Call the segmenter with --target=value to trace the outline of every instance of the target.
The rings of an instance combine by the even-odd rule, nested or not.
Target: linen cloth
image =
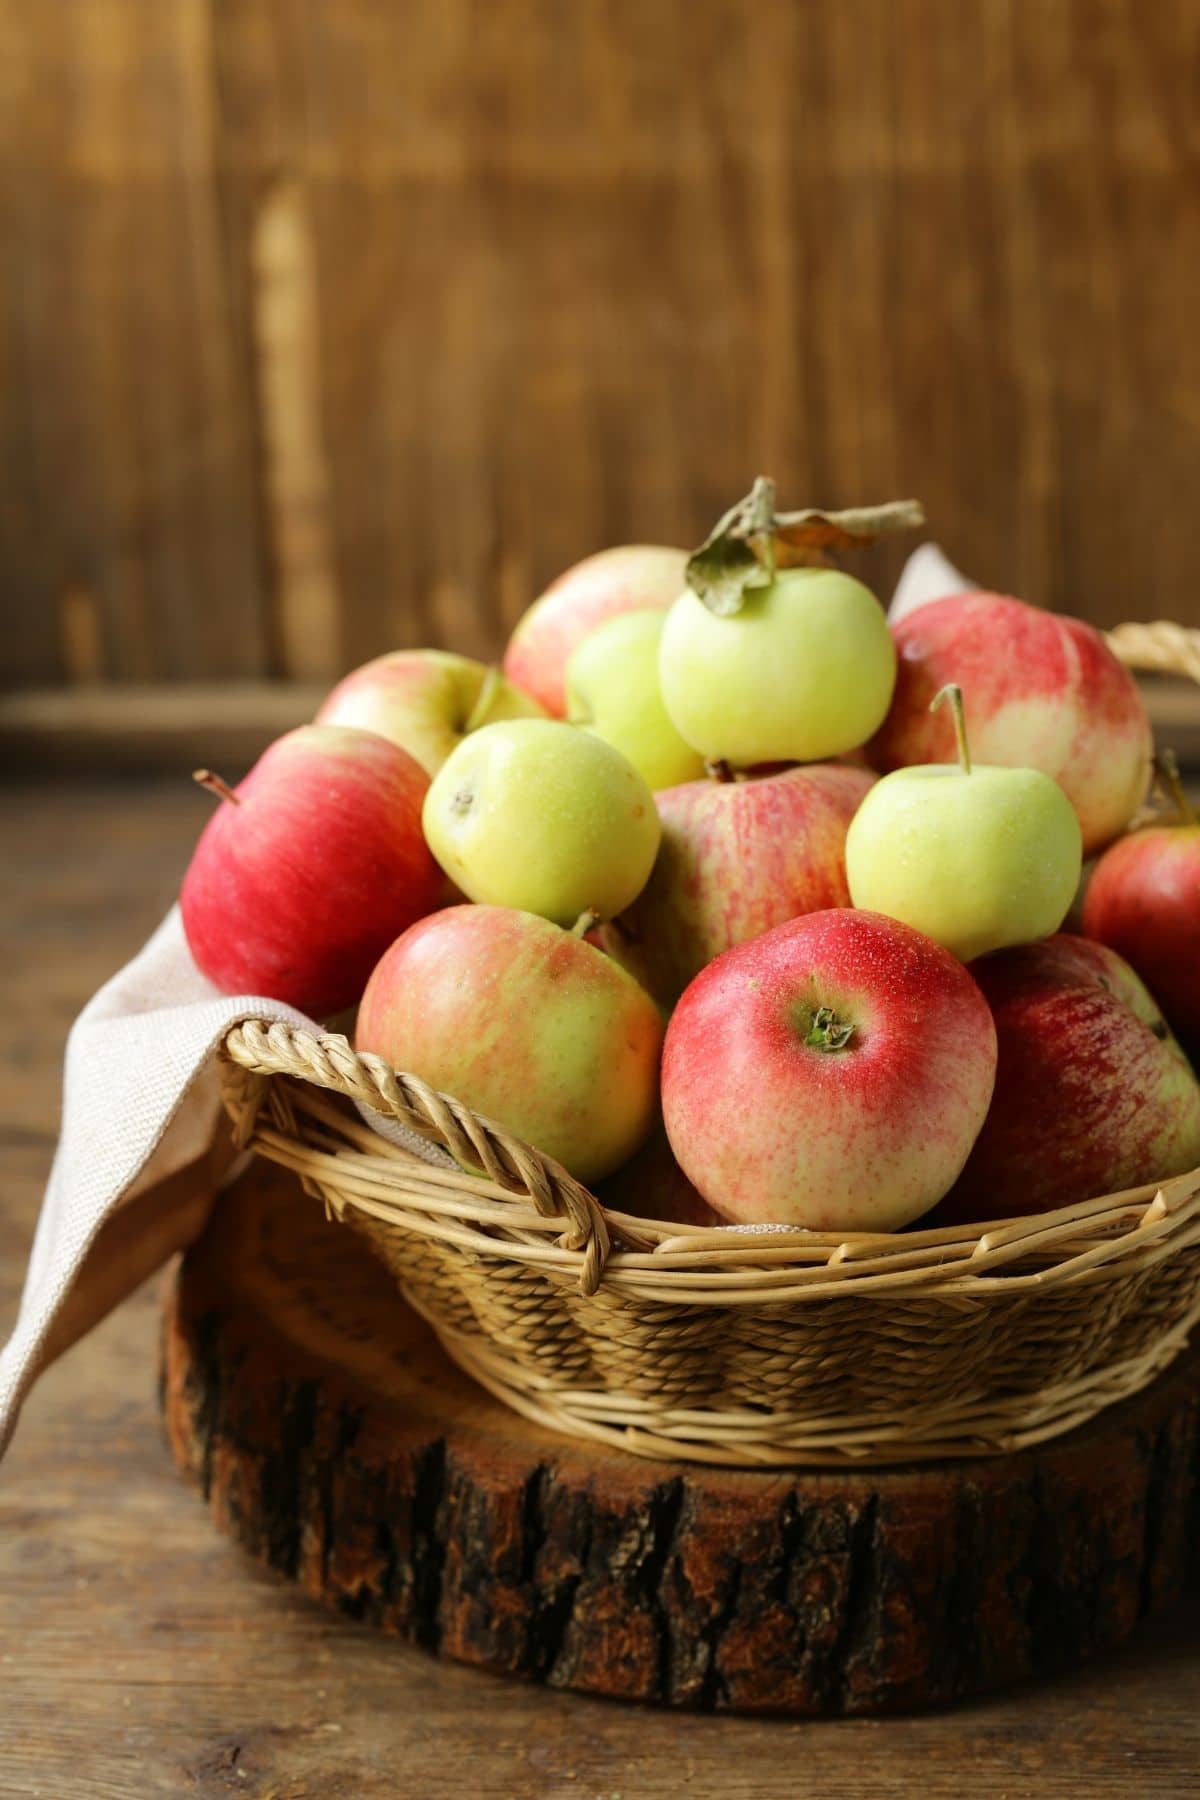
[[[16,1324],[0,1356],[0,1455],[10,1441],[21,1404],[40,1369],[158,1266],[197,1235],[219,1174],[221,1146],[226,1142],[213,1058],[228,1029],[244,1019],[278,1020],[317,1031],[320,1027],[301,1013],[267,997],[222,995],[195,966],[186,942],[178,910],[174,907],[140,953],[93,997],[72,1027],[66,1048],[61,1135],[38,1222]],[[892,601],[895,614],[971,585],[931,543],[909,557]],[[431,1160],[442,1160],[438,1151],[394,1122],[360,1110],[383,1134]],[[134,1230],[124,1233],[121,1267],[116,1266],[113,1228],[125,1208]],[[206,1181],[184,1179],[189,1170]]]

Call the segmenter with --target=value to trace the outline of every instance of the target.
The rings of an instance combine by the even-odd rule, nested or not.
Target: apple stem
[[[205,768],[193,771],[193,781],[218,796],[221,800],[234,805],[240,805],[241,801],[231,786],[219,775]]]
[[[709,778],[719,783],[732,783],[735,779],[734,772],[729,762],[724,758],[705,761],[705,769]]]
[[[775,524],[775,485],[773,479],[757,475],[747,502],[747,539],[759,561],[773,580],[776,568],[774,528]]]
[[[1200,820],[1184,789],[1176,755],[1173,749],[1165,748],[1155,756],[1155,770],[1168,796],[1178,811],[1183,823],[1187,825],[1196,825]]]
[[[476,698],[463,727],[464,735],[469,734],[478,728],[486,719],[495,698],[501,677],[499,669],[493,665],[488,667]]]
[[[924,522],[924,509],[914,499],[838,511],[810,508],[788,513],[776,513],[774,482],[760,475],[749,492],[722,516],[705,541],[688,559],[685,579],[690,590],[718,617],[734,616],[744,607],[749,593],[770,585],[777,567],[830,566],[831,552],[873,543],[881,534],[920,527]]]
[[[838,1051],[846,1047],[855,1030],[853,1022],[841,1020],[831,1006],[821,1006],[816,1009],[804,1039],[806,1046],[828,1052]]]
[[[601,921],[601,913],[588,907],[580,915],[571,929],[571,935],[581,939]]]
[[[959,762],[963,773],[970,775],[973,770],[966,730],[963,697],[961,687],[953,682],[942,687],[930,703],[930,712],[936,711],[944,701],[948,701],[952,710]]]

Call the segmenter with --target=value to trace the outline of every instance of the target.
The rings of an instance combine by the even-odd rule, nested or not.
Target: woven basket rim
[[[485,1257],[501,1256],[573,1277],[584,1295],[600,1286],[677,1304],[759,1306],[854,1292],[879,1299],[937,1293],[948,1300],[1105,1279],[1138,1263],[1148,1266],[1200,1241],[1200,1168],[1041,1214],[888,1233],[829,1233],[774,1225],[682,1227],[609,1209],[557,1164],[495,1123],[374,1056],[355,1052],[345,1036],[248,1019],[228,1030],[222,1047],[229,1067],[253,1078],[249,1090],[226,1078],[226,1100],[242,1143],[255,1143],[321,1193],[335,1215],[349,1207],[384,1224],[401,1224]],[[446,1154],[443,1162],[427,1161],[310,1093],[313,1086],[326,1089],[413,1130]],[[296,1084],[289,1103],[309,1121],[310,1138],[304,1142],[256,1121],[265,1081],[280,1076]]]

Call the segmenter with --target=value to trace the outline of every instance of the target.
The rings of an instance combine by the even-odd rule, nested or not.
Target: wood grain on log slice
[[[220,1200],[206,1234],[185,1260],[165,1314],[164,1405],[175,1458],[199,1481],[217,1520],[255,1555],[325,1601],[449,1657],[561,1686],[688,1707],[816,1713],[863,1712],[941,1702],[1062,1667],[1115,1644],[1187,1581],[1200,1510],[1200,1359],[1193,1353],[1148,1391],[1060,1441],[1016,1456],[910,1469],[745,1473],[652,1463],[562,1439],[509,1413],[454,1368],[353,1232],[328,1221],[287,1175],[257,1165]]]

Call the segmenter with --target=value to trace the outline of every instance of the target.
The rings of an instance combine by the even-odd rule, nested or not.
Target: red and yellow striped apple
[[[530,913],[500,907],[469,905],[446,909],[414,925],[388,950],[370,978],[357,1015],[356,1045],[454,1097],[558,1161],[581,1181],[595,1180],[621,1165],[643,1142],[656,1119],[662,1023],[657,1007],[631,976],[582,938]]]
[[[374,731],[407,750],[432,777],[466,734],[493,721],[542,715],[542,708],[528,695],[508,682],[498,671],[467,657],[436,650],[412,650],[387,653],[350,672],[326,697],[314,722]]]
[[[851,904],[844,865],[847,827],[875,778],[867,771],[839,764],[816,764],[726,781],[708,778],[660,791],[655,798],[662,823],[662,842],[648,883],[631,907],[601,933],[601,941],[665,1005],[669,1007],[700,970],[724,951],[798,915]]]
[[[1155,1003],[1133,970],[1113,950],[1085,939],[1062,934],[1042,942],[1000,951],[973,964],[971,969],[992,1011],[998,1039],[997,1078],[991,1110],[961,1176],[937,1212],[936,1223],[979,1222],[1048,1211],[1187,1171],[1200,1163],[1200,1086]]]
[[[197,777],[223,797],[196,845],[179,897],[185,932],[196,964],[225,993],[275,998],[320,1019],[355,1002],[380,954],[398,933],[440,903],[444,880],[422,836],[421,808],[429,780],[417,762],[403,750],[376,734],[347,728],[311,725],[290,732],[272,744],[235,790],[202,770]]]
[[[663,1115],[671,1145],[686,1175],[709,1203],[729,1219],[842,1232],[897,1230],[932,1207],[962,1169],[986,1115],[996,1069],[996,1034],[986,1002],[965,966],[918,931],[877,914],[839,908],[793,920],[718,957],[685,991],[671,1019],[663,1051]]]
[[[1194,1057],[1200,1055],[1200,822],[1172,771],[1178,813],[1121,838],[1099,858],[1084,895],[1081,920],[1086,934],[1110,946],[1126,959],[1147,984],[1186,1050]]]
[[[953,724],[947,713],[930,713],[930,701],[949,682],[962,687],[972,751],[978,763],[1037,769],[1057,780],[1079,816],[1085,856],[1122,832],[1147,792],[1152,746],[1150,727],[1136,684],[1093,626],[1038,609],[1013,598],[974,591],[929,602],[892,625],[898,654],[897,682],[887,718],[867,749],[872,764],[885,773],[906,765],[950,762],[954,752]]]
[[[566,715],[565,668],[572,650],[603,622],[627,610],[666,609],[684,589],[687,551],[662,546],[636,545],[611,548],[587,557],[561,574],[517,622],[504,656],[503,669],[509,680],[530,694],[554,717]]]

